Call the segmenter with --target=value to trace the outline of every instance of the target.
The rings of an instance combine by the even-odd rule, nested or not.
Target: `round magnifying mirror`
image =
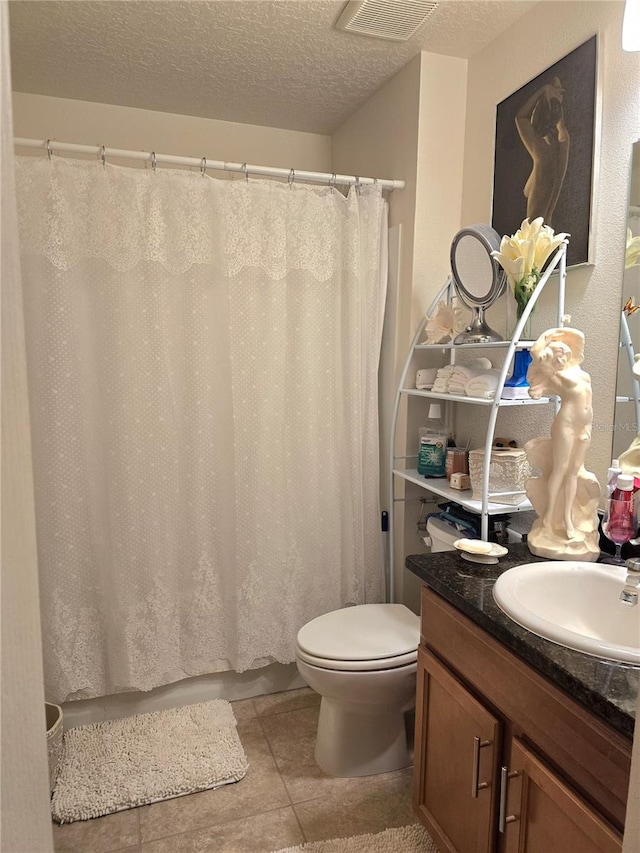
[[[491,252],[500,248],[501,237],[491,226],[484,224],[476,224],[462,229],[455,236],[452,242],[450,256],[453,282],[459,298],[473,313],[470,325],[454,339],[453,344],[474,343],[486,343],[503,340],[502,336],[489,327],[484,318],[485,311],[504,291],[506,284],[506,276],[497,261],[491,257]]]

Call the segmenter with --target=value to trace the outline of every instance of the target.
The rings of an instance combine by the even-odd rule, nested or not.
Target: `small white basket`
[[[52,703],[45,702],[47,733],[47,745],[49,769],[50,792],[53,793],[58,775],[63,748],[63,713],[61,707]]]

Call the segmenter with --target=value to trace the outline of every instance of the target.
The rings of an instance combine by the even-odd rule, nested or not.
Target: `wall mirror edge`
[[[625,258],[623,271],[618,366],[616,380],[614,418],[612,434],[612,458],[621,458],[621,466],[629,471],[640,470],[640,361],[636,360],[640,353],[640,256],[633,249],[640,240],[640,139],[632,145],[627,215],[624,234]],[[636,243],[629,245],[629,239],[638,238]]]

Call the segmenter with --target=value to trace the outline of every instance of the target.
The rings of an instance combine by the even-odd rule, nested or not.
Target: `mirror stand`
[[[471,323],[467,326],[463,332],[456,336],[453,342],[455,344],[473,344],[494,342],[503,340],[504,339],[485,322],[485,306],[472,306],[473,313]]]
[[[506,277],[491,253],[500,249],[501,238],[491,226],[484,224],[478,224],[463,228],[454,237],[450,251],[450,258],[453,283],[458,297],[472,312],[472,319],[469,326],[453,340],[454,344],[478,344],[502,341],[503,337],[489,327],[485,320],[485,312],[502,293],[506,285]]]

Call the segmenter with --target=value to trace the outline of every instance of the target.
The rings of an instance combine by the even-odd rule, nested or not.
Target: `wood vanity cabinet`
[[[617,853],[621,852],[632,743],[605,723],[598,720],[427,587],[422,588],[422,625],[418,664],[414,774],[414,809],[440,849],[449,853]]]

